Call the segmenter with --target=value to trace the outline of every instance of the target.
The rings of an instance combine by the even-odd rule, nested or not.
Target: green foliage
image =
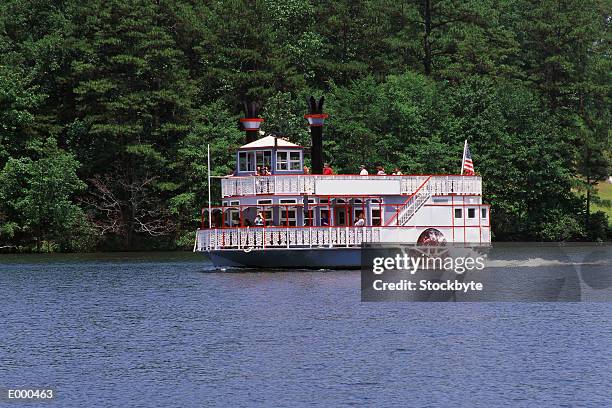
[[[82,209],[73,202],[72,198],[86,187],[76,174],[79,164],[72,155],[53,147],[51,140],[50,146],[39,159],[33,160],[29,158],[9,159],[0,173],[0,210],[6,223],[0,231],[0,238],[17,239],[23,243],[34,242],[39,250],[42,242],[52,243],[51,247],[55,247],[65,250],[80,249],[83,243],[78,241],[88,234],[88,224]],[[73,232],[82,232],[74,237]]]
[[[167,204],[170,212],[179,222],[179,233],[176,239],[177,245],[184,247],[186,237],[200,225],[201,209],[208,201],[208,188],[207,147],[210,143],[212,176],[224,176],[234,172],[235,149],[244,143],[244,133],[238,129],[237,124],[238,115],[233,115],[222,101],[218,100],[197,110],[194,114],[194,124],[190,132],[179,142],[174,160],[170,167],[177,174],[181,175],[177,182],[177,186]],[[214,181],[211,186],[212,196],[215,200],[221,195],[219,183]]]

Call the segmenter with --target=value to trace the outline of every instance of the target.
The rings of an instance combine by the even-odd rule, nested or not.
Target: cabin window
[[[462,209],[460,208],[456,208],[454,211],[454,217],[457,219],[461,219],[462,217]]]
[[[296,200],[294,199],[280,199],[279,202],[281,204],[295,204],[296,202]]]
[[[481,208],[481,218],[486,219],[487,217],[487,209],[485,208]]]
[[[261,167],[262,169],[267,166],[270,170],[271,168],[271,158],[272,152],[268,150],[264,151],[256,151],[256,166]]]
[[[320,220],[321,220],[320,224],[321,226],[325,226],[329,225],[330,221],[329,215],[329,211],[326,209],[321,209],[320,212]],[[325,222],[323,221],[326,220]]]
[[[270,207],[263,207],[261,206],[268,205],[272,205],[272,200],[270,199],[260,199],[256,201],[259,207],[257,211],[262,213],[265,219],[265,224],[266,226],[273,225],[273,217],[272,208]]]
[[[327,199],[320,199],[319,202],[321,204],[328,204],[329,202],[329,200]]]
[[[476,210],[475,208],[468,208],[467,214],[468,212],[468,217],[469,219],[473,219],[475,218],[475,214]]]
[[[334,226],[346,226],[347,224],[347,220],[346,218],[347,214],[345,209],[343,208],[337,208],[335,214]]]
[[[365,214],[363,210],[360,208],[353,208],[353,217],[352,221],[354,225],[359,219],[361,215],[364,215],[364,219],[365,218]],[[367,220],[366,218],[366,222],[367,224]]]
[[[276,170],[282,171],[291,170],[302,170],[301,159],[301,155],[299,151],[278,151],[276,154]]]
[[[253,158],[253,153],[251,152],[239,152],[238,155],[238,159],[239,171],[244,172],[254,171],[255,170],[255,166]]]
[[[235,206],[241,205],[239,204],[241,203],[237,200],[235,201],[230,201],[230,205]]]
[[[370,214],[371,218],[371,225],[374,226],[381,226],[382,224],[382,214],[381,210],[382,200],[380,199],[372,199],[370,200],[371,210]],[[376,208],[373,207],[376,206]]]
[[[371,224],[374,226],[380,226],[381,224],[381,210],[377,208],[378,209],[372,209],[371,212]]]
[[[290,170],[302,170],[300,152],[290,152],[289,155],[289,164]]]
[[[295,226],[297,225],[296,220],[296,216],[297,212],[295,208],[291,207],[284,207],[281,212],[281,216],[280,225],[285,226]]]
[[[225,225],[230,227],[239,226],[240,224],[240,214],[238,210],[236,209],[229,209],[226,214]]]
[[[257,210],[261,213],[265,220],[265,225],[268,226],[273,225],[273,220],[274,222],[272,207],[264,207],[260,209]]]
[[[306,226],[313,226],[314,224],[314,212],[313,208],[307,207],[309,208],[303,209],[303,225]]]
[[[272,209],[271,208],[264,211],[261,211],[265,220],[265,224],[266,226],[270,226],[274,224],[273,215]]]

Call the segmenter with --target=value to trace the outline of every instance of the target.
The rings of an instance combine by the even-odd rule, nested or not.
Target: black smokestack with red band
[[[246,143],[250,143],[258,139],[260,126],[264,119],[259,118],[259,114],[260,104],[256,102],[252,102],[248,103],[244,100],[243,103],[245,114],[245,118],[240,119],[241,127],[245,131],[246,135]]]
[[[328,115],[323,113],[323,109],[324,97],[322,96],[317,103],[313,96],[307,99],[307,103],[310,113],[304,116],[308,121],[310,127],[312,143],[311,149],[312,171],[313,174],[322,174],[324,161],[323,152],[323,128],[324,122]]]

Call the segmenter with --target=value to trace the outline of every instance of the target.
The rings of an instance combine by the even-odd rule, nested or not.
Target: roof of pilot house
[[[240,149],[263,148],[279,147],[280,148],[302,148],[302,146],[292,143],[284,139],[279,137],[270,136],[266,136],[250,143],[244,145],[240,147]],[[275,139],[277,140],[277,144],[275,146]]]

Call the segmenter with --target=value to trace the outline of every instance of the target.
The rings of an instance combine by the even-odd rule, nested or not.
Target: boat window
[[[239,204],[241,203],[237,200],[235,201],[230,201],[230,205],[235,206],[241,205]]]
[[[227,214],[225,218],[225,226],[233,227],[241,225],[240,224],[240,214],[238,210],[234,209],[227,210]]]
[[[265,220],[265,224],[266,226],[270,226],[273,225],[273,216],[272,209],[267,209],[269,210],[261,211],[261,212],[263,215]]]
[[[288,170],[288,161],[287,156],[288,152],[277,152],[276,155],[276,170]]]
[[[343,208],[338,208],[335,213],[335,219],[333,224],[336,226],[343,226],[347,225],[346,214],[347,216],[345,209]]]
[[[289,155],[289,164],[290,170],[302,170],[300,152],[290,152]]]
[[[264,151],[256,151],[256,166],[263,167],[261,168],[266,167],[271,168],[271,156],[272,152],[270,150],[266,150]]]
[[[295,226],[297,225],[296,220],[296,212],[295,208],[288,207],[284,208],[283,208],[281,212],[281,216],[280,225],[285,226]]]
[[[461,208],[457,208],[454,210],[454,214],[455,218],[459,219],[462,218],[462,210]]]
[[[291,170],[302,170],[301,155],[299,151],[292,152],[286,151],[277,151],[276,156],[276,170],[282,171]]]
[[[377,209],[372,209],[371,212],[371,224],[374,226],[380,226],[381,224],[381,211],[378,207]]]
[[[329,202],[329,200],[327,199],[320,199],[319,202],[321,204],[328,204]]]
[[[272,200],[270,199],[259,199],[261,200],[257,200],[257,204],[272,204]]]
[[[310,210],[304,212],[304,225],[307,226],[312,226],[314,225],[313,220],[314,222],[314,212],[312,208],[308,209]]]
[[[485,208],[481,208],[481,217],[484,219],[488,218],[487,217],[487,209]]]
[[[360,208],[353,208],[353,215],[352,220],[353,224],[357,221],[362,214],[364,215],[364,219],[365,217],[366,219],[364,211]],[[367,218],[366,221],[367,223]]]
[[[326,209],[321,209],[320,212],[320,220],[327,219],[327,224],[325,225],[329,225],[330,219],[329,215],[329,211]],[[321,223],[319,224],[323,226],[323,222],[319,222]]]
[[[296,202],[296,200],[294,199],[280,199],[279,202],[281,204],[295,204]]]
[[[251,152],[238,152],[239,171],[244,172],[250,171],[254,171],[255,167],[253,157],[253,153]]]
[[[475,208],[468,208],[468,218],[471,219],[475,218]]]

